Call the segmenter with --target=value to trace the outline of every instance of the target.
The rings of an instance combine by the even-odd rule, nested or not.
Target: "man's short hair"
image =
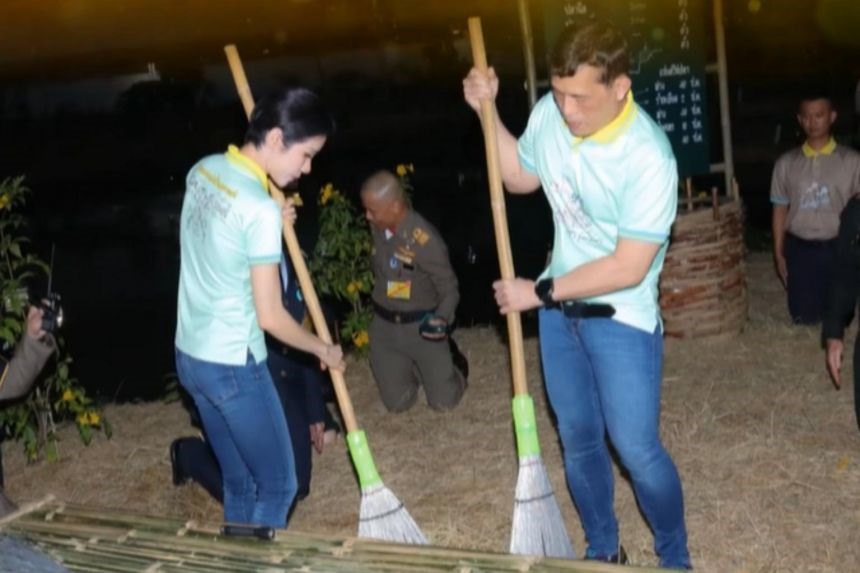
[[[368,194],[387,200],[397,200],[406,202],[406,196],[399,178],[389,171],[385,170],[381,170],[374,173],[367,178],[362,185],[360,193],[363,195]]]
[[[605,22],[595,22],[579,28],[569,27],[563,30],[550,54],[549,68],[552,76],[567,77],[575,75],[580,65],[592,66],[601,70],[601,82],[607,85],[618,77],[629,73],[630,63],[627,42],[617,29]]]
[[[802,106],[803,103],[820,100],[823,100],[827,102],[831,109],[833,109],[833,100],[831,94],[827,89],[815,86],[804,90],[801,95],[801,99],[799,100],[798,107]]]

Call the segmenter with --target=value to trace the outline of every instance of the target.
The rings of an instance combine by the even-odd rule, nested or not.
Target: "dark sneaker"
[[[623,546],[619,546],[619,551],[610,555],[594,555],[589,552],[586,553],[585,560],[621,565],[625,565],[628,564],[628,558]]]

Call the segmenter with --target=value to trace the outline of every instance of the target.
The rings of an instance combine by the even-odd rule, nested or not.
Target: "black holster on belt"
[[[615,313],[615,309],[611,304],[595,303],[588,303],[573,300],[558,302],[552,305],[548,305],[547,308],[556,308],[562,311],[567,318],[611,318]]]
[[[376,314],[386,321],[398,324],[405,324],[417,322],[423,320],[425,316],[434,314],[435,309],[408,311],[404,311],[400,312],[391,310],[384,307],[373,301],[374,310]]]

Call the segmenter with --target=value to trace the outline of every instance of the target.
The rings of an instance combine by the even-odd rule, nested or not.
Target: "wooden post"
[[[732,196],[735,202],[736,201],[740,201],[739,190],[739,186],[736,178],[732,177]]]
[[[722,140],[726,194],[730,193],[731,185],[734,178],[734,167],[730,118],[727,67],[727,62],[725,38],[723,6],[723,0],[713,0],[713,12],[717,53],[717,70],[719,94]]]
[[[714,220],[720,220],[719,192],[717,186],[713,186],[711,190],[712,201],[713,215]]]
[[[686,199],[687,209],[688,213],[693,211],[693,202],[692,185],[692,181],[690,177],[687,177],[685,183]]]
[[[528,0],[517,0],[520,24],[523,40],[523,52],[525,61],[526,79],[526,86],[528,95],[529,109],[533,108],[536,103],[537,97],[535,60],[534,55],[534,44]]]

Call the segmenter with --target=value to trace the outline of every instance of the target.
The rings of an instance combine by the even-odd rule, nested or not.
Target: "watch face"
[[[537,295],[544,303],[549,303],[553,302],[551,298],[553,287],[553,279],[544,279],[537,282],[535,290]]]

